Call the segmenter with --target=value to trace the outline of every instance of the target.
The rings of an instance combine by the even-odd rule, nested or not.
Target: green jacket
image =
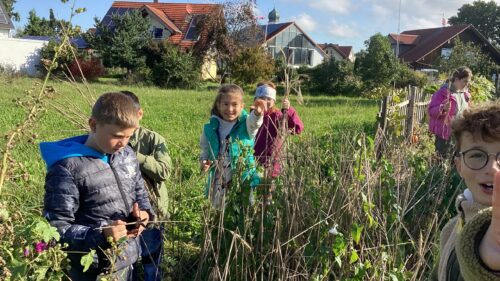
[[[239,164],[240,157],[243,156],[242,160],[243,168],[242,166],[241,181],[248,181],[252,189],[259,184],[260,180],[256,170],[255,160],[253,155],[254,139],[249,136],[247,129],[246,120],[248,116],[247,112],[243,110],[238,120],[231,130],[228,136],[229,144],[229,156],[231,160],[231,170],[233,174],[236,172]],[[216,161],[219,155],[220,146],[218,130],[219,126],[219,120],[215,117],[211,117],[209,123],[204,125],[203,133],[207,139],[209,144],[209,160]],[[215,164],[210,168],[208,178],[205,187],[205,194],[207,197],[215,175]]]
[[[171,159],[168,153],[168,149],[164,139],[160,134],[142,127],[139,127],[130,139],[129,144],[136,153],[140,165],[140,169],[149,192],[151,203],[152,201],[154,207],[158,210],[160,215],[164,216],[168,216],[168,194],[165,182],[169,177],[171,173],[172,167]]]
[[[438,266],[434,268],[434,271],[430,279],[434,281],[475,281],[500,280],[500,272],[494,272],[485,267],[479,255],[479,245],[488,227],[491,220],[491,208],[481,204],[467,200],[463,193],[456,198],[456,205],[458,214],[448,222],[441,232],[440,239],[440,254]]]

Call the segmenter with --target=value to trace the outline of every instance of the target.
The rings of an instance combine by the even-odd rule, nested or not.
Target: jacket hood
[[[69,138],[54,142],[44,142],[40,143],[40,151],[43,159],[46,163],[48,169],[50,167],[57,162],[66,158],[88,156],[98,158],[106,162],[107,162],[108,158],[106,154],[100,152],[90,147],[85,145],[88,135],[78,136]]]

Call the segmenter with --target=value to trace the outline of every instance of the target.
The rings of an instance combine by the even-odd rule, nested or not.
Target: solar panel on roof
[[[1,6],[0,7],[0,23],[3,24],[7,24],[9,23],[5,12],[3,10]]]

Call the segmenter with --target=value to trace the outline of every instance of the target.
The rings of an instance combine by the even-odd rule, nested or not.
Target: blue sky
[[[446,18],[455,15],[460,7],[467,2],[472,4],[473,0],[357,0],[274,0],[257,0],[256,14],[266,17],[261,23],[265,23],[267,19],[267,15],[275,6],[281,17],[280,22],[294,21],[318,43],[333,43],[352,46],[356,52],[364,48],[364,41],[374,34],[378,32],[384,35],[398,32],[398,6],[401,1],[401,12],[400,31],[423,28],[440,27],[443,14]],[[57,18],[68,19],[72,0],[63,5],[60,0],[17,0],[15,10],[21,14],[21,21],[15,24],[17,28],[25,25],[28,14],[31,9],[35,9],[38,15],[48,17],[49,9],[53,8]],[[81,26],[85,30],[94,25],[94,16],[102,18],[113,2],[112,0],[76,0],[75,7],[84,7],[88,10],[72,19],[74,23]],[[222,1],[200,0],[193,1],[159,0],[163,2],[212,3]],[[495,1],[500,4],[500,0]]]

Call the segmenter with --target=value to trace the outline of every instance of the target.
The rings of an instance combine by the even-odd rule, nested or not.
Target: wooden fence
[[[401,126],[404,137],[407,143],[411,142],[411,140],[414,130],[416,124],[421,124],[426,121],[427,109],[430,102],[431,94],[425,94],[423,90],[416,87],[409,87],[405,89],[405,97],[397,103],[393,95],[389,95],[383,98],[378,116],[379,120],[376,134],[377,148],[377,155],[381,157],[381,152],[387,139],[386,133],[388,128],[388,123],[390,118],[396,116],[402,117],[399,124]]]

